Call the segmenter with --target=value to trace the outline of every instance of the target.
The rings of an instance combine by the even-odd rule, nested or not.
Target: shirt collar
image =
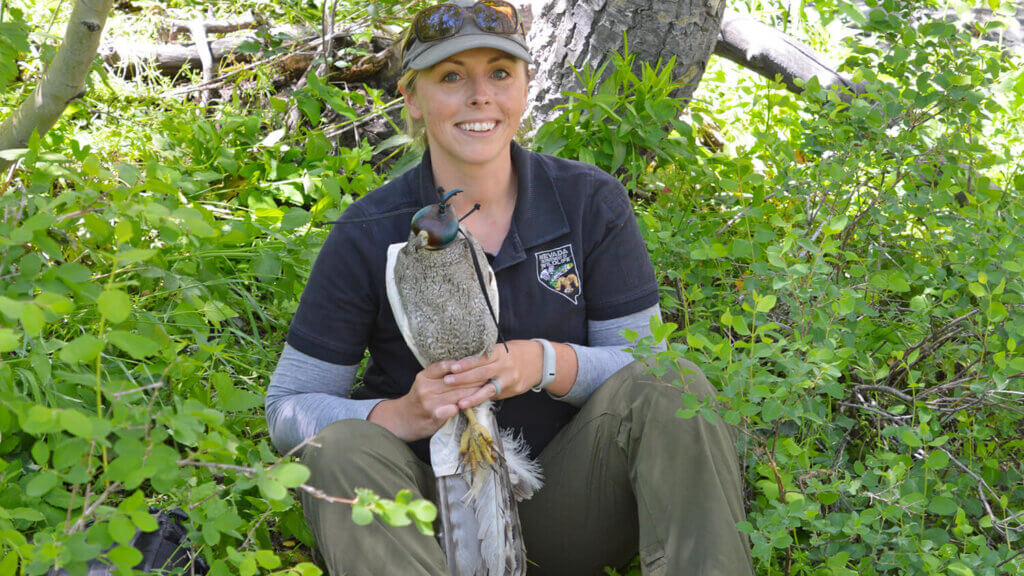
[[[514,168],[517,174],[517,199],[510,230],[493,264],[496,271],[524,260],[528,249],[568,233],[569,227],[557,188],[551,176],[539,160],[539,156],[512,142],[510,151]],[[423,155],[419,168],[419,183],[421,204],[425,205],[439,201],[434,182],[429,148]]]

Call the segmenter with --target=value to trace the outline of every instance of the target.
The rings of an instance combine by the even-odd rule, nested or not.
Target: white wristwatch
[[[547,339],[535,338],[531,340],[541,343],[543,350],[542,377],[540,382],[531,388],[535,392],[541,392],[551,384],[555,380],[556,372],[556,354],[553,346]]]

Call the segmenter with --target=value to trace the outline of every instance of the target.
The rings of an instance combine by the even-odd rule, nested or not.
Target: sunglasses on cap
[[[492,34],[513,35],[519,31],[520,21],[516,8],[511,4],[502,0],[480,0],[468,8],[450,3],[443,3],[426,8],[418,12],[413,23],[410,41],[414,37],[424,44],[456,36],[464,25],[464,15],[470,15],[479,29]]]

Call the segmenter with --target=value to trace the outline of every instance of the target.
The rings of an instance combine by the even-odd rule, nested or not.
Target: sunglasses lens
[[[440,4],[423,10],[418,14],[415,23],[415,30],[421,42],[431,42],[452,36],[460,30],[462,23],[462,12],[459,7],[449,4]]]
[[[474,5],[473,10],[474,20],[481,29],[487,32],[501,34],[515,34],[518,22],[518,18],[515,8],[510,4],[501,0],[481,0]]]

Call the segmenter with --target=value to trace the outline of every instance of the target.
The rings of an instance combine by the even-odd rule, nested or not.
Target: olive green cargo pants
[[[753,574],[747,539],[735,526],[744,519],[741,478],[737,460],[735,431],[720,421],[714,426],[701,417],[681,419],[675,415],[681,404],[681,386],[701,397],[715,393],[710,383],[693,364],[686,366],[684,383],[664,383],[635,361],[609,378],[539,456],[546,481],[543,489],[519,506],[531,576],[589,576],[603,574],[603,567],[624,565],[639,552],[644,575],[675,576],[744,576]],[[331,495],[350,496],[358,486],[392,499],[400,489],[411,489],[418,498],[434,499],[435,482],[431,469],[411,452],[405,443],[378,425],[362,420],[343,420],[326,427],[304,453],[303,462],[313,471],[309,483]],[[352,523],[350,506],[323,501],[302,493],[305,516],[332,576],[380,576],[448,575],[443,553],[436,540],[422,535],[413,527],[388,527],[378,520],[363,528]]]

